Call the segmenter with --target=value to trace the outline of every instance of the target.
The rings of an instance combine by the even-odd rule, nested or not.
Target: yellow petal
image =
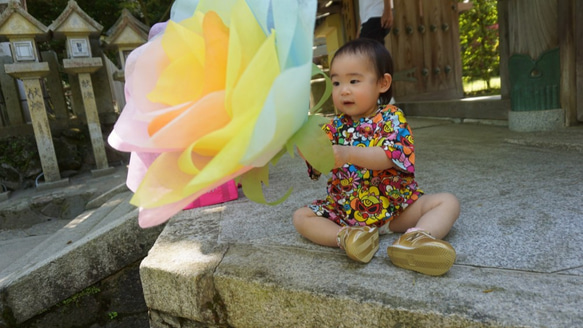
[[[251,111],[258,115],[261,110],[273,83],[280,73],[277,52],[275,46],[275,32],[274,30],[257,52],[241,76],[233,91],[232,105],[233,107],[233,116],[242,115],[247,112]]]
[[[195,100],[201,97],[204,84],[203,76],[204,72],[204,68],[194,56],[183,56],[171,62],[162,73],[159,78],[155,89],[148,95],[148,99],[153,102],[157,102],[166,104],[170,106],[174,106],[186,102]]]
[[[253,117],[250,114],[245,117],[240,117],[236,120],[232,120],[223,128],[216,130],[202,137],[192,145],[192,151],[205,156],[215,156],[224,148],[227,143],[234,139],[240,139],[241,135],[240,134],[243,129],[254,121]],[[246,140],[240,140],[243,148]],[[233,160],[238,160],[238,158],[233,158]]]
[[[175,202],[183,198],[183,192],[184,187],[192,178],[192,176],[180,171],[178,167],[178,158],[181,154],[173,151],[167,153],[163,153],[152,163],[142,181],[131,200],[131,204],[146,208],[150,208]]]
[[[267,37],[258,23],[245,0],[239,0],[234,6],[231,18],[231,27],[229,49],[229,56],[227,66],[226,84],[227,98],[227,111],[231,113],[230,101],[233,89],[242,74],[258,50],[265,41]]]
[[[181,154],[179,158],[178,163],[180,170],[188,174],[192,174],[194,176],[198,174],[206,167],[208,163],[212,161],[213,157],[211,156],[204,156],[199,154],[192,151],[192,144],[189,148],[188,146]]]
[[[187,29],[199,35],[202,35],[203,27],[202,29],[204,17],[205,16],[202,12],[198,11],[194,11],[196,12],[190,17],[179,22],[179,24],[186,28]]]
[[[169,21],[162,38],[162,45],[170,60],[176,60],[185,55],[186,54],[194,55],[203,66],[205,58],[205,43],[201,33],[193,31],[192,27],[200,23],[194,17],[192,18],[180,23]],[[201,30],[200,26],[197,30]]]
[[[237,159],[241,157],[245,150],[245,149],[241,147],[241,140],[249,140],[252,130],[248,127],[244,127],[239,131],[238,138],[232,140],[217,154],[211,160],[188,184],[184,191],[186,195],[196,192],[202,188],[205,188],[212,184],[216,181],[222,179],[226,176],[235,176],[244,171],[251,169],[251,167],[241,165]]]

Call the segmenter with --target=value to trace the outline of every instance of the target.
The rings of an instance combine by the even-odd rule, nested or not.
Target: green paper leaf
[[[238,180],[242,185],[242,189],[246,197],[252,201],[257,203],[271,205],[277,205],[283,202],[291,195],[293,188],[290,188],[283,197],[273,202],[268,202],[265,198],[263,191],[262,185],[269,186],[269,165],[266,166],[258,168],[253,169],[240,176]]]
[[[276,165],[281,158],[286,152],[286,151],[287,150],[283,149],[271,159],[270,163],[274,166]],[[294,158],[293,154],[291,154],[291,157]]]
[[[307,161],[317,170],[325,174],[329,172],[334,168],[335,161],[331,142],[320,126],[323,122],[328,123],[329,120],[320,116],[314,115],[310,115],[308,120],[292,137],[288,142],[287,147],[288,151],[296,145],[304,158]]]
[[[313,114],[319,113],[321,111],[324,104],[326,100],[330,97],[332,90],[332,85],[331,80],[327,74],[320,69],[317,65],[313,64],[312,69],[312,77],[316,75],[322,75],[325,79],[325,90],[323,94],[318,103],[314,106],[312,108],[310,111]]]

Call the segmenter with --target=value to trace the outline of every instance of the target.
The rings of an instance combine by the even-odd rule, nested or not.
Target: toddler
[[[441,239],[447,235],[459,215],[460,207],[456,197],[450,193],[424,194],[415,181],[415,155],[411,130],[401,110],[393,105],[387,105],[392,97],[392,85],[393,62],[388,50],[379,42],[367,39],[358,39],[347,43],[337,51],[331,63],[330,72],[333,88],[333,103],[341,114],[323,127],[333,145],[335,165],[327,185],[327,197],[297,210],[293,216],[293,223],[297,231],[304,237],[317,244],[343,248],[349,258],[367,264],[379,248],[379,235],[394,232],[405,233],[386,249],[390,260],[396,266],[430,275],[442,275],[450,269],[455,259],[455,252],[451,245]],[[319,178],[319,173],[308,166],[308,170],[313,179]]]

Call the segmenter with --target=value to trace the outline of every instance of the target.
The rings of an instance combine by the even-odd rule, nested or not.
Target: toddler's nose
[[[341,93],[342,95],[346,95],[350,93],[350,89],[348,85],[345,85],[341,87]]]

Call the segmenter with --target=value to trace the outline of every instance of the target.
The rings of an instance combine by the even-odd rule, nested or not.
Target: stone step
[[[24,255],[19,258],[6,268],[0,272],[0,276],[9,276],[13,274],[18,275],[18,272],[25,272],[30,268],[47,259],[67,253],[69,249],[75,246],[75,243],[91,232],[103,220],[112,212],[116,211],[118,218],[134,209],[126,205],[129,196],[127,192],[126,194],[119,194],[99,208],[83,212],[59,230],[50,235]]]
[[[85,209],[88,210],[97,208],[101,206],[115,195],[129,191],[128,186],[124,183],[122,183],[100,195],[91,200],[86,204]]]
[[[144,257],[162,229],[141,229],[137,223],[137,208],[128,203],[132,194],[117,187],[102,195],[110,195],[110,199],[103,198],[96,200],[94,204],[104,203],[101,206],[85,211],[60,229],[47,237],[25,254],[16,259],[10,265],[0,272],[0,300],[4,313],[10,313],[14,322],[21,323],[38,314]]]
[[[325,196],[325,178],[313,183],[307,175],[305,163],[299,158],[282,157],[275,168],[270,168],[270,184],[264,188],[267,199],[274,200],[291,187],[295,191],[285,202],[272,207],[254,203],[244,198],[228,203],[181,212],[170,221],[140,266],[140,275],[152,327],[404,327],[505,327],[561,328],[566,327],[583,327],[583,277],[582,236],[583,153],[562,147],[536,147],[539,141],[583,140],[583,130],[578,128],[542,134],[515,133],[497,125],[434,123],[408,118],[415,134],[416,178],[426,193],[449,192],[456,194],[462,205],[461,217],[446,238],[456,249],[457,257],[454,265],[446,275],[437,277],[427,276],[393,266],[385,250],[400,234],[383,235],[380,239],[380,249],[369,264],[361,264],[351,260],[339,249],[315,245],[299,235],[290,220],[295,210]]]
[[[33,249],[42,244],[47,238],[54,238],[55,234],[79,215],[85,211],[95,209],[102,205],[113,197],[129,190],[124,182],[104,192],[100,192],[103,187],[95,188],[94,183],[90,183],[88,187],[82,188],[71,186],[69,191],[58,190],[43,193],[31,192],[12,199],[1,205],[0,216],[4,218],[0,223],[0,251],[3,255],[0,259],[0,273],[10,266],[15,267],[15,261],[23,263],[22,258]]]

